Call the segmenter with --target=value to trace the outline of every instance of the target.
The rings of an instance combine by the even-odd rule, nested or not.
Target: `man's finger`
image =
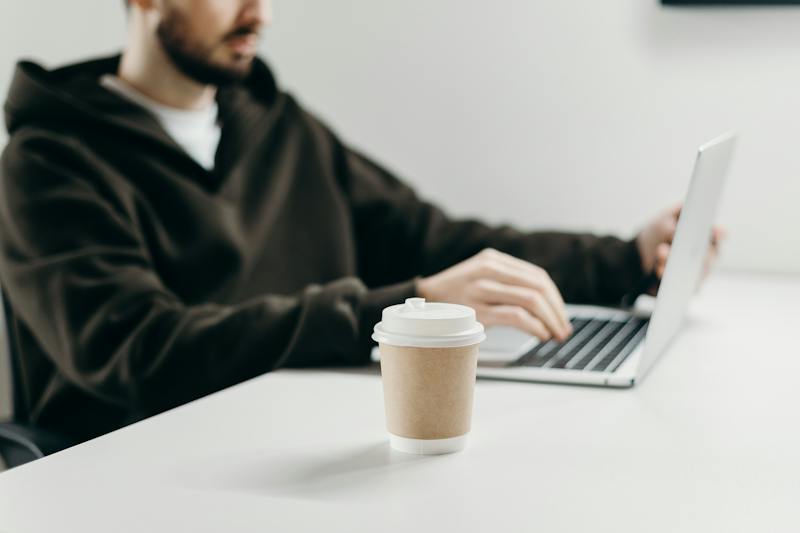
[[[677,219],[680,215],[682,210],[683,205],[682,203],[678,203],[672,206],[673,207],[668,208],[667,213],[673,217]]]
[[[666,267],[666,265],[671,248],[670,244],[662,243],[656,248],[656,260],[655,273],[658,278],[662,278]]]
[[[569,333],[571,333],[571,326],[569,322],[563,300],[551,279],[531,270],[527,266],[523,267],[519,262],[526,263],[521,260],[517,262],[508,262],[504,260],[499,260],[491,262],[476,270],[476,275],[486,278],[493,279],[507,285],[526,287],[543,293],[554,310],[561,326]]]
[[[552,336],[560,340],[565,339],[569,333],[560,322],[556,312],[542,293],[525,287],[504,284],[496,281],[487,279],[479,282],[479,291],[477,295],[481,300],[491,305],[510,305],[523,308],[533,316],[542,322]]]
[[[727,236],[727,230],[720,226],[714,226],[712,229],[711,240],[711,244],[713,248],[718,248],[722,240],[724,240]]]
[[[718,256],[718,248],[713,246],[708,249],[709,250],[704,259],[703,269],[703,273],[700,279],[705,279],[710,273],[715,263]]]
[[[547,273],[539,267],[531,263],[507,254],[501,252],[497,259],[511,268],[522,270],[529,273],[533,278],[542,282],[544,286],[543,291],[552,308],[556,311],[562,325],[567,331],[571,333],[572,329],[565,306],[564,300],[555,284]]]
[[[543,341],[549,340],[551,336],[549,332],[542,322],[528,313],[524,308],[516,306],[504,305],[498,306],[488,306],[481,309],[481,317],[485,325],[501,325],[514,327],[530,334],[538,338]]]

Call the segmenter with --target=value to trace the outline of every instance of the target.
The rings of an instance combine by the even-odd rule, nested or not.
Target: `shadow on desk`
[[[358,447],[341,448],[326,451],[317,446],[309,447],[304,450],[287,450],[280,453],[252,451],[232,457],[209,458],[201,462],[185,464],[175,471],[175,480],[181,485],[194,490],[212,490],[242,492],[267,496],[329,501],[334,500],[350,500],[356,497],[361,500],[375,494],[376,480],[385,479],[410,468],[416,468],[431,461],[442,460],[440,456],[421,456],[405,454],[392,450],[386,440]]]

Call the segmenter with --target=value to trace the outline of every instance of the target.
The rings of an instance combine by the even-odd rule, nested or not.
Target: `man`
[[[130,0],[128,39],[122,56],[97,60],[48,71],[31,63],[20,62],[5,107],[10,140],[2,156],[0,207],[0,278],[12,311],[10,321],[22,382],[18,418],[83,440],[279,367],[363,364],[369,360],[370,334],[382,308],[412,296],[471,305],[484,325],[510,324],[543,338],[565,339],[571,333],[562,297],[575,302],[616,303],[650,272],[662,273],[678,211],[662,213],[633,241],[554,233],[524,233],[508,227],[492,228],[475,221],[452,221],[380,166],[350,148],[290,96],[277,88],[268,67],[255,57],[259,35],[271,16],[267,0]]]

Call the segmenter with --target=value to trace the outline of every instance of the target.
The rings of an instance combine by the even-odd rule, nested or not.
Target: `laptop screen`
[[[714,139],[699,148],[688,193],[680,214],[675,235],[645,340],[644,351],[637,370],[637,379],[642,379],[671,341],[681,324],[690,300],[699,284],[706,252],[711,236],[713,222],[736,142],[736,134],[728,133]]]

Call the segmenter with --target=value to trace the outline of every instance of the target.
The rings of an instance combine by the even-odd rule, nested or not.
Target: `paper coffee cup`
[[[473,399],[479,344],[485,339],[484,328],[476,319],[474,310],[466,306],[442,303],[428,303],[422,298],[410,298],[403,304],[392,306],[383,310],[382,319],[375,327],[373,337],[379,344],[387,426],[392,448],[408,453],[433,454],[454,452],[464,448],[471,425]]]

